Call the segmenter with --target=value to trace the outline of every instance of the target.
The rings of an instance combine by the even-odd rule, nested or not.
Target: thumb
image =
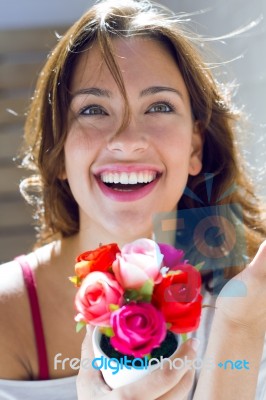
[[[184,356],[187,356],[187,360],[191,360],[195,359],[196,355],[197,355],[197,351],[200,345],[200,343],[199,339],[195,338],[192,338],[188,339],[184,342],[181,345],[169,359],[171,359],[173,361],[178,358],[178,359],[182,358],[182,359],[186,357]]]
[[[93,327],[87,324],[87,331],[81,346],[81,354],[80,367],[76,382],[78,397],[79,400],[86,400],[91,398],[95,398],[105,393],[110,392],[109,386],[105,384],[100,371],[96,370],[92,367],[92,361],[94,358],[94,354],[92,345],[92,341]]]
[[[87,324],[86,329],[86,334],[83,340],[81,347],[81,353],[80,368],[79,373],[82,374],[90,375],[90,373],[92,369],[91,364],[92,366],[92,361],[94,357],[93,349],[92,345],[92,341],[93,327]]]

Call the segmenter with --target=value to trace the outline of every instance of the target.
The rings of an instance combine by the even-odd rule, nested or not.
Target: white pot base
[[[127,360],[126,356],[119,360],[113,359],[108,357],[103,351],[100,347],[100,341],[102,334],[97,326],[93,332],[92,338],[93,348],[95,356],[94,363],[93,367],[101,370],[104,379],[108,386],[114,389],[122,386],[136,381],[151,373],[153,371],[159,368],[161,364],[159,362],[153,365],[149,365],[148,359],[142,361],[140,366],[134,365],[130,367],[126,365]],[[178,348],[180,344],[180,337],[178,336]]]

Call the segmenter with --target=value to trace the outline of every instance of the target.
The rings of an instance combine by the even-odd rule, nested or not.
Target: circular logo
[[[194,231],[193,238],[195,245],[198,251],[206,257],[218,259],[223,257],[229,254],[234,247],[236,243],[236,234],[235,229],[232,223],[225,217],[215,215],[217,216],[209,216],[200,221],[196,227]]]

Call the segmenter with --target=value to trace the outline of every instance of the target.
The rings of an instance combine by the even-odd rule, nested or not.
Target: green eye
[[[150,113],[168,113],[173,112],[174,108],[174,107],[167,103],[158,103],[154,105],[147,111]]]
[[[87,107],[86,107],[81,110],[80,114],[83,115],[93,116],[98,115],[107,115],[107,114],[102,107],[96,105],[92,105]]]

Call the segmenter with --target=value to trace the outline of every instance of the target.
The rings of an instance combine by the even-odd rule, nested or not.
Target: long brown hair
[[[235,143],[235,133],[239,115],[225,97],[200,56],[199,45],[199,38],[188,33],[182,26],[182,19],[160,5],[147,1],[126,0],[106,0],[98,3],[91,8],[65,33],[51,53],[39,77],[34,96],[29,109],[25,127],[25,139],[27,156],[23,164],[35,169],[35,176],[23,183],[23,192],[28,193],[38,190],[37,208],[39,227],[39,244],[49,240],[58,232],[65,238],[79,231],[79,215],[78,208],[69,188],[67,181],[60,179],[64,166],[64,145],[67,133],[66,116],[70,101],[69,88],[73,70],[81,53],[89,50],[92,43],[96,42],[100,48],[104,59],[125,101],[126,109],[123,125],[127,124],[130,112],[122,75],[116,62],[111,39],[138,36],[150,38],[164,43],[174,56],[189,93],[194,118],[199,122],[204,139],[203,164],[202,173],[195,177],[189,177],[188,187],[197,196],[189,197],[185,192],[179,203],[178,208],[196,208],[200,206],[195,197],[206,200],[206,173],[212,174],[214,181],[209,205],[217,204],[219,198],[234,184],[236,189],[226,197],[226,203],[236,203],[241,207],[246,238],[248,255],[253,256],[260,242],[264,239],[266,231],[263,225],[261,207],[254,193],[252,185],[243,168],[243,162]],[[232,269],[229,275],[235,273]]]

